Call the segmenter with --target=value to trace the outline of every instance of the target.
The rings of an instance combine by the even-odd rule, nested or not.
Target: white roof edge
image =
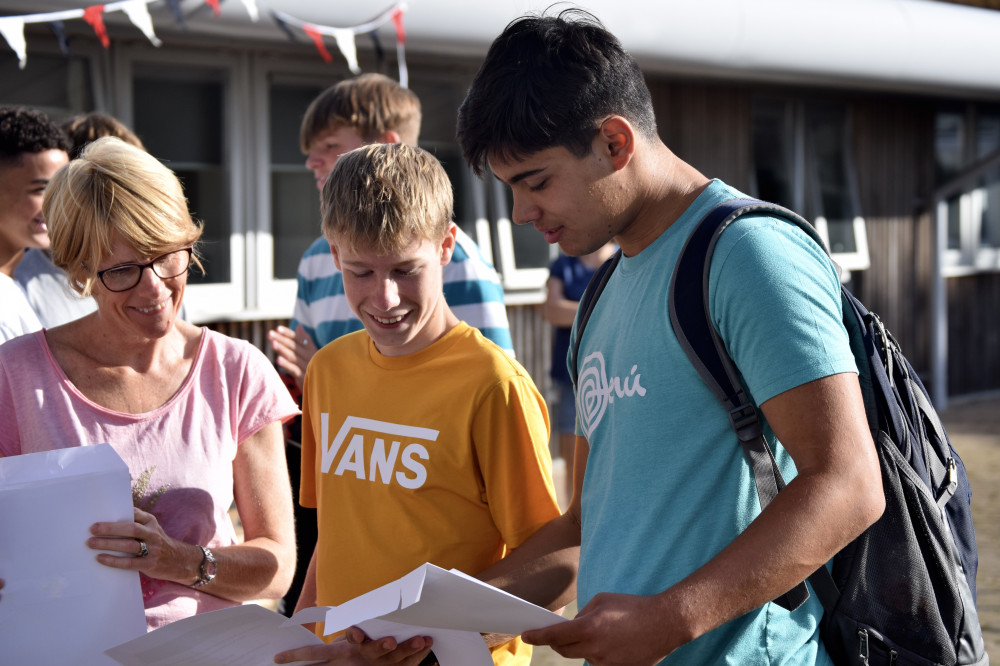
[[[929,0],[578,0],[577,4],[600,18],[649,73],[686,73],[745,80],[767,80],[943,94],[1000,97],[1000,11]],[[406,51],[481,58],[496,35],[512,20],[525,13],[544,11],[553,0],[407,0],[403,20],[407,37]],[[218,19],[204,12],[188,21],[186,33],[269,41],[288,41],[271,17],[272,8],[316,24],[343,27],[362,24],[395,3],[391,0],[345,3],[319,3],[314,0],[258,0],[261,20],[252,24],[241,2],[224,2]],[[155,23],[161,38],[175,27],[166,10],[157,7]],[[29,0],[0,0],[0,6],[10,13]],[[384,41],[391,39],[392,25],[379,29]],[[47,5],[79,4],[68,0],[44,0]],[[312,49],[312,44],[303,35],[301,48]],[[366,40],[358,38],[359,47],[367,48]]]

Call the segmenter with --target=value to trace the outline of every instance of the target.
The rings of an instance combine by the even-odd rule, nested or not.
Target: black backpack
[[[820,634],[831,657],[837,665],[988,666],[976,605],[977,550],[970,509],[971,494],[964,465],[951,445],[923,385],[878,316],[868,311],[847,289],[842,287],[843,319],[856,360],[870,428],[880,462],[886,502],[883,516],[833,558],[832,573],[823,566],[808,579],[824,608]],[[683,248],[671,279],[669,305],[672,328],[695,368],[726,410],[755,478],[761,506],[765,507],[785,485],[762,431],[758,409],[748,397],[708,313],[707,293],[710,258],[720,234],[742,214],[763,214],[793,221],[825,249],[814,228],[800,216],[780,206],[750,199],[734,199],[718,205],[700,221]],[[580,339],[598,298],[620,257],[620,251],[596,271],[580,303],[575,342],[569,359],[575,385]],[[792,611],[810,595],[804,582],[774,601]]]

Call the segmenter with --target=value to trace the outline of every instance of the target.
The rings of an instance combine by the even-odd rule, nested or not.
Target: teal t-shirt
[[[731,542],[761,512],[753,478],[724,410],[693,368],[672,332],[667,304],[669,283],[677,256],[695,224],[716,204],[743,194],[715,180],[674,224],[638,255],[622,259],[596,305],[581,342],[577,400],[578,432],[589,440],[590,450],[582,496],[582,543],[577,600],[581,608],[599,591],[647,595],[661,592],[696,570]],[[720,238],[711,263],[709,305],[714,321],[756,404],[809,381],[840,372],[857,372],[842,320],[838,275],[823,250],[791,223],[762,215],[738,219]],[[814,595],[794,613],[770,603],[678,649],[663,664],[826,664],[830,662],[818,639],[818,620],[823,610]],[[794,463],[764,425],[786,480],[795,475]]]

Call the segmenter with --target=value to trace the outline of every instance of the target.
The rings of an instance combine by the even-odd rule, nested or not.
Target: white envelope
[[[97,552],[85,546],[94,522],[131,521],[133,517],[130,474],[126,465],[109,444],[92,445],[0,458],[0,576],[6,583],[0,595],[0,658],[4,663],[46,666],[114,664],[102,651],[147,632],[138,572],[109,568],[96,562]]]

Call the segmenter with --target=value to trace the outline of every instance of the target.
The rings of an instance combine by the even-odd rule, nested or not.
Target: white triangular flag
[[[347,61],[350,71],[355,75],[361,72],[357,59],[355,36],[353,30],[347,29],[333,29],[333,36],[336,41],[339,50]]]
[[[147,0],[130,0],[120,4],[119,7],[128,17],[135,26],[140,29],[154,46],[160,47],[162,43],[155,35],[147,4]]]
[[[253,22],[257,22],[259,18],[259,13],[257,5],[256,0],[241,0],[249,16]]]
[[[16,53],[19,61],[19,68],[23,70],[26,65],[26,44],[24,36],[24,21],[18,17],[4,17],[0,19],[0,31],[12,50]]]

